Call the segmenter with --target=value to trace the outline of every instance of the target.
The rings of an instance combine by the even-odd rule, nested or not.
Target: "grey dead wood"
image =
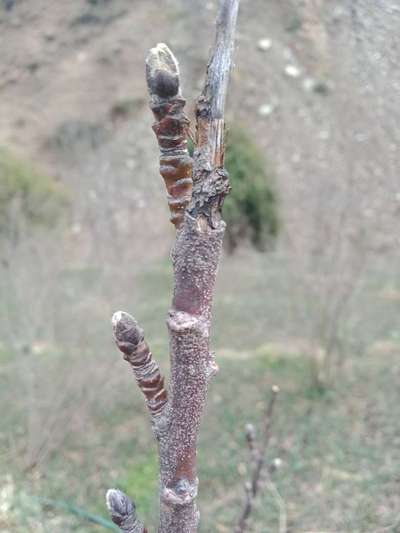
[[[266,453],[271,437],[271,433],[275,403],[279,391],[279,387],[274,385],[271,390],[271,395],[265,413],[263,424],[263,434],[261,442],[256,443],[256,432],[253,424],[247,424],[245,429],[247,445],[250,451],[251,469],[251,479],[244,484],[245,499],[237,524],[234,530],[235,533],[244,533],[248,528],[248,522],[254,507],[254,501],[260,490],[263,471],[266,471],[267,475],[273,472],[276,467],[276,463],[272,463],[269,467],[266,464]]]
[[[215,282],[225,228],[225,224],[221,217],[221,209],[225,195],[229,192],[228,176],[224,168],[224,110],[233,51],[235,30],[239,0],[221,0],[216,28],[216,37],[208,66],[204,87],[196,107],[196,135],[193,162],[187,150],[189,122],[183,111],[185,103],[181,93],[178,62],[165,43],[151,49],[146,61],[146,75],[152,110],[155,118],[154,129],[160,148],[160,172],[165,181],[172,222],[177,230],[172,256],[174,275],[173,298],[167,321],[170,340],[170,383],[168,393],[164,387],[164,381],[145,340],[143,331],[132,316],[122,312],[116,313],[113,318],[114,335],[117,345],[132,368],[138,384],[145,396],[151,417],[154,435],[157,442],[160,468],[160,510],[159,533],[193,533],[198,530],[199,514],[196,503],[198,484],[196,457],[199,428],[207,394],[208,382],[218,369],[209,346],[212,302]],[[143,524],[138,520],[133,503],[120,491],[108,491],[107,504],[113,520],[125,532],[145,531]]]

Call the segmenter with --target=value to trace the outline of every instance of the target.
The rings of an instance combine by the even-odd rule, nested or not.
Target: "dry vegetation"
[[[248,477],[243,428],[250,421],[257,425],[272,383],[279,383],[281,392],[268,458],[281,457],[282,466],[272,479],[281,501],[268,488],[261,493],[251,526],[255,532],[277,531],[284,512],[288,531],[371,532],[399,531],[399,393],[400,303],[398,235],[400,208],[399,163],[400,11],[396,1],[364,1],[314,1],[243,0],[231,97],[231,122],[241,124],[263,153],[277,185],[282,232],[274,249],[262,254],[244,245],[223,262],[218,281],[213,338],[221,370],[212,388],[200,449],[202,531],[231,532],[239,513],[243,482]],[[146,0],[99,0],[63,2],[0,1],[0,145],[29,172],[56,181],[66,195],[50,224],[32,224],[21,200],[0,209],[18,230],[16,240],[0,230],[0,400],[3,407],[0,425],[0,530],[12,532],[99,531],[108,525],[90,523],[72,504],[99,517],[103,512],[103,494],[111,481],[135,496],[142,515],[152,525],[157,468],[144,407],[112,344],[108,320],[117,307],[132,310],[143,325],[162,367],[166,365],[167,337],[162,325],[169,302],[171,272],[167,258],[172,235],[166,227],[167,212],[162,183],[157,174],[157,154],[146,104],[142,61],[155,38],[167,41],[181,59],[187,95],[197,94],[215,14],[215,2],[168,0],[162,3]],[[40,497],[65,502],[60,508]]]

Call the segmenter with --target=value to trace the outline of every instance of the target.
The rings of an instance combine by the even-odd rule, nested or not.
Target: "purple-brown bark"
[[[118,346],[132,366],[140,388],[146,397],[152,418],[153,430],[158,443],[160,467],[160,518],[159,533],[195,533],[198,527],[199,515],[195,501],[198,487],[196,460],[197,445],[200,422],[206,400],[208,380],[218,370],[209,346],[213,293],[225,227],[221,214],[222,203],[229,190],[228,176],[223,167],[224,143],[224,107],[232,56],[234,35],[239,0],[221,0],[216,40],[208,67],[205,85],[196,107],[196,139],[193,164],[187,150],[188,121],[183,112],[184,100],[181,96],[178,63],[166,45],[160,44],[151,50],[146,61],[146,70],[151,108],[156,119],[154,129],[160,148],[160,171],[166,183],[172,221],[178,229],[172,255],[174,274],[174,289],[172,305],[167,320],[170,339],[170,385],[167,397],[159,371],[151,356],[141,330],[134,319],[125,313],[114,314],[114,332]],[[111,514],[113,510],[108,501]]]

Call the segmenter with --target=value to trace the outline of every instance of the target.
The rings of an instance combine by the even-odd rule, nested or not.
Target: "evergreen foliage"
[[[21,229],[21,223],[27,227],[41,225],[51,225],[57,220],[68,204],[68,196],[65,189],[51,177],[35,169],[30,163],[20,160],[4,148],[0,146],[0,235],[12,237],[16,237]]]

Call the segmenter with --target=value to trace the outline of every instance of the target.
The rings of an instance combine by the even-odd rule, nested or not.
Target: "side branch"
[[[161,375],[159,367],[153,358],[148,345],[144,339],[144,332],[133,317],[127,313],[120,311],[113,315],[112,322],[115,341],[120,351],[124,354],[124,358],[131,366],[134,372],[137,382],[145,397],[150,412],[153,418],[161,413],[167,402],[167,393],[164,387],[164,379]]]
[[[232,61],[235,32],[239,3],[239,0],[221,0],[221,5],[217,21],[216,39],[214,44],[213,53],[208,66],[205,86],[202,94],[210,101],[210,119],[224,119],[225,102]]]
[[[159,43],[156,47],[151,49],[146,61],[146,74],[149,93],[151,98],[150,105],[156,120],[153,126],[160,148],[160,173],[164,179],[168,195],[168,201],[171,214],[171,221],[178,229],[182,225],[186,207],[190,201],[192,189],[192,159],[189,154],[187,146],[187,141],[189,129],[189,121],[183,111],[186,102],[181,95],[178,63],[174,55],[165,44]]]
[[[247,528],[249,518],[252,512],[255,499],[259,493],[262,474],[265,466],[265,458],[268,446],[270,440],[274,409],[277,396],[280,390],[278,386],[274,385],[271,390],[271,396],[265,413],[264,424],[264,428],[263,441],[257,446],[255,427],[251,424],[246,424],[246,440],[251,456],[251,462],[253,467],[251,477],[251,481],[245,482],[245,502],[235,529],[235,533],[244,533]],[[268,473],[273,472],[279,465],[279,460],[275,460],[270,468]]]
[[[147,533],[147,530],[138,518],[136,514],[136,508],[134,504],[122,491],[115,489],[109,489],[106,494],[106,504],[112,520],[120,529],[122,533]]]
[[[205,84],[201,95],[198,101],[196,113],[197,117],[197,145],[200,150],[206,148],[207,156],[213,167],[223,167],[224,157],[224,113],[226,97],[232,61],[236,24],[239,5],[239,0],[220,0],[220,9],[217,21],[216,38],[211,57],[207,69]],[[198,178],[195,174],[194,181]]]
[[[271,396],[265,413],[264,424],[264,436],[258,453],[258,457],[252,479],[252,494],[254,498],[258,494],[261,473],[265,463],[265,457],[271,436],[271,431],[273,418],[274,408],[277,396],[280,390],[278,386],[274,385],[271,390]]]

